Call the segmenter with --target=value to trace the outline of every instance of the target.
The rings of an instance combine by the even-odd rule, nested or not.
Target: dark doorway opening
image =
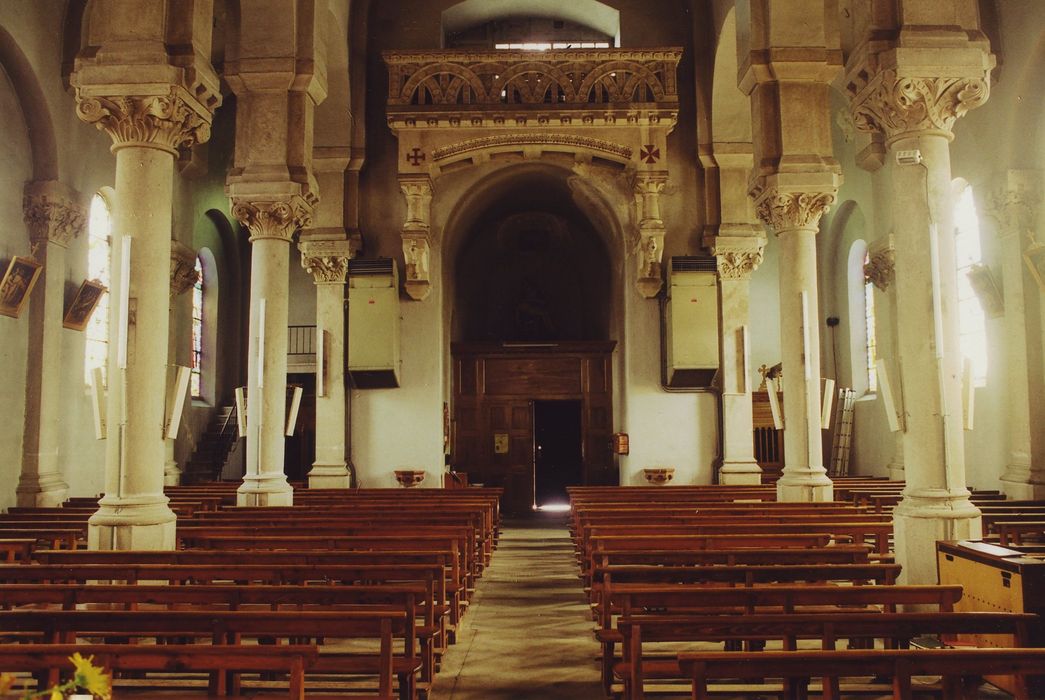
[[[582,427],[582,402],[578,400],[542,400],[533,402],[534,430],[534,507],[568,504],[568,497],[565,487],[583,484]]]

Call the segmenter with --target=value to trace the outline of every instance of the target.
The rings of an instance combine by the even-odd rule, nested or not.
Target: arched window
[[[874,393],[877,389],[877,380],[875,365],[877,359],[873,283],[868,280],[865,273],[865,267],[869,261],[868,247],[865,241],[858,239],[851,246],[848,258],[848,284],[850,355],[853,388],[858,396]]]
[[[877,376],[876,372],[877,354],[875,309],[874,298],[874,283],[865,277],[863,288],[864,294],[864,323],[866,335],[865,340],[865,352],[868,393],[873,393],[877,391]],[[865,268],[870,262],[870,254],[865,254],[864,264]]]
[[[979,224],[971,186],[961,180],[955,180],[956,193],[954,213],[954,226],[957,279],[960,346],[963,356],[971,360],[974,386],[985,386],[988,365],[988,361],[985,313],[968,276],[970,269],[981,262],[982,257]]]
[[[204,279],[202,258],[197,255],[195,267],[197,278],[193,288],[192,305],[192,331],[191,394],[193,398],[202,398],[202,389],[201,372],[203,353],[203,332],[204,326],[203,322],[204,306]]]
[[[101,283],[108,289],[111,283],[110,267],[111,253],[111,217],[108,204],[100,194],[95,194],[91,201],[88,224],[88,266],[87,277]],[[86,383],[90,384],[93,369],[100,367],[105,378],[108,352],[110,295],[106,293],[101,296],[85,330],[86,341],[84,366]]]

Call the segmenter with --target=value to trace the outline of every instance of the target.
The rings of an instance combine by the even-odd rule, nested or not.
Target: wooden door
[[[522,513],[533,508],[533,437],[532,402],[528,400],[503,400],[491,399],[484,403],[488,427],[487,434],[488,438],[487,453],[490,466],[490,480],[501,483],[490,484],[503,486],[505,491],[502,503],[508,513]]]

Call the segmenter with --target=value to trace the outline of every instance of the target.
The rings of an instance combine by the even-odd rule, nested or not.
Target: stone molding
[[[870,282],[878,289],[883,292],[887,291],[895,279],[895,249],[891,235],[885,241],[878,245],[872,245],[868,252],[870,260],[864,266],[864,274],[865,280]]]
[[[827,191],[782,191],[774,186],[763,189],[757,188],[751,192],[758,218],[778,234],[783,231],[798,229],[806,229],[817,230],[820,219],[835,201],[836,193],[834,189]]]
[[[313,209],[317,201],[315,197],[307,198],[295,195],[284,199],[264,201],[242,199],[234,197],[232,211],[234,218],[249,231],[249,240],[253,242],[258,240],[271,239],[290,242],[297,231],[311,226]]]
[[[544,105],[554,108],[632,103],[637,104],[660,103],[678,104],[676,69],[682,55],[682,48],[651,49],[555,50],[537,53],[528,51],[395,51],[382,54],[389,73],[389,108],[437,106],[456,110],[473,109],[477,106]]]
[[[167,94],[121,95],[106,96],[86,95],[77,89],[77,116],[83,121],[90,123],[109,134],[113,141],[113,150],[129,146],[158,148],[176,155],[180,149],[187,149],[197,144],[206,142],[210,136],[211,111],[182,88],[171,85]]]
[[[466,140],[433,151],[432,156],[434,160],[438,161],[476,151],[514,146],[566,146],[571,148],[597,151],[630,162],[634,152],[632,147],[593,137],[563,134],[519,133],[512,134],[500,134]]]
[[[186,246],[176,241],[172,241],[170,258],[171,262],[170,275],[170,293],[171,297],[179,296],[189,290],[197,283],[199,275],[196,269],[196,262],[197,252]]]
[[[946,77],[938,76],[912,75],[890,68],[875,73],[863,83],[858,80],[850,81],[846,87],[852,102],[853,119],[857,129],[867,132],[882,132],[891,141],[903,136],[925,132],[943,134],[951,138],[954,123],[968,111],[985,103],[990,91],[989,72],[979,76]]]
[[[348,264],[355,254],[349,240],[315,241],[299,241],[298,247],[301,252],[301,265],[314,279],[315,284],[344,284],[347,279]]]
[[[37,183],[30,183],[23,197],[23,217],[28,230],[31,243],[35,246],[40,243],[49,242],[65,247],[86,229],[87,212],[84,206],[70,198],[57,193],[34,190],[32,186]]]

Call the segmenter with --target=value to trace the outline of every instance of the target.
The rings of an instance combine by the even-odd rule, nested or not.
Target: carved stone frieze
[[[625,161],[631,160],[634,151],[632,147],[598,138],[565,134],[514,133],[512,134],[499,134],[462,141],[433,151],[432,156],[435,161],[444,160],[475,151],[518,146],[564,146],[574,149],[582,149],[600,152]]]
[[[836,200],[835,190],[825,191],[784,191],[774,188],[754,189],[750,195],[754,198],[757,217],[779,234],[782,231],[797,229],[816,229],[822,216]]]
[[[101,96],[77,94],[77,114],[79,118],[107,132],[113,140],[114,148],[126,146],[142,146],[158,148],[174,153],[209,140],[212,112],[179,87],[173,85],[167,95],[129,95]]]
[[[858,129],[869,132],[881,131],[890,139],[906,134],[930,131],[950,134],[955,122],[968,111],[985,103],[989,95],[989,72],[977,77],[949,77],[906,75],[893,68],[876,72],[863,84],[851,81],[847,87],[852,103],[853,120]]]
[[[348,264],[355,252],[349,240],[344,240],[316,241],[299,241],[299,248],[302,254],[301,261],[302,267],[313,277],[316,284],[342,284],[346,283]]]
[[[186,292],[194,286],[198,280],[198,273],[196,269],[196,252],[190,248],[176,241],[172,241],[170,258],[171,262],[170,275],[170,297],[178,296]]]
[[[313,212],[316,202],[314,197],[306,198],[299,196],[293,196],[288,198],[269,201],[258,201],[233,198],[232,214],[239,223],[248,229],[251,242],[263,239],[276,239],[289,242],[298,230],[311,226]]]
[[[50,242],[65,247],[84,231],[88,214],[81,204],[59,194],[32,190],[28,186],[23,198],[23,212],[24,220],[29,232],[30,240],[35,247],[38,243]]]

